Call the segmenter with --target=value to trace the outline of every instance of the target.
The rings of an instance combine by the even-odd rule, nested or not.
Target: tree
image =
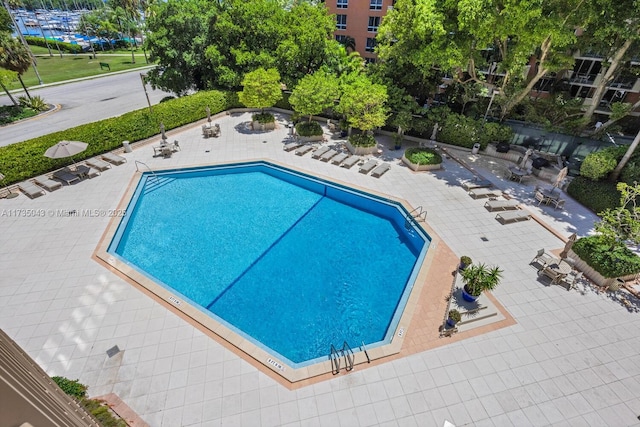
[[[29,50],[18,40],[6,35],[6,32],[5,35],[0,34],[0,67],[17,73],[17,76],[28,98],[32,99],[21,77],[30,67],[32,58]]]
[[[635,53],[630,51],[631,46],[640,40],[640,3],[634,0],[596,0],[587,4],[590,9],[591,20],[585,27],[582,35],[579,39],[580,48],[593,50],[604,56],[602,76],[597,83],[591,102],[583,116],[585,125],[589,124],[596,109],[610,84],[619,72],[620,67]]]
[[[618,163],[616,167],[610,175],[609,178],[611,182],[617,182],[618,179],[622,170],[626,165],[640,143],[640,131],[639,131],[622,158]]]
[[[214,78],[212,70],[211,60],[206,56],[210,27],[210,23],[218,13],[218,9],[215,3],[205,0],[170,0],[155,3],[151,7],[147,22],[149,33],[145,42],[147,48],[150,52],[150,62],[157,62],[158,66],[148,72],[148,80],[152,85],[174,93],[178,95],[182,95],[193,89],[206,89]]]
[[[385,124],[388,112],[388,108],[385,104],[388,98],[386,87],[380,84],[374,84],[367,76],[361,75],[356,77],[353,81],[343,86],[339,104],[337,108],[340,113],[344,114],[350,127],[354,127],[363,131],[370,131]]]
[[[632,186],[625,183],[617,183],[617,189],[621,194],[620,205],[618,208],[606,210],[600,214],[602,219],[595,225],[595,229],[605,240],[612,248],[618,245],[624,245],[627,243],[640,244],[640,205],[640,184],[637,183]]]
[[[246,74],[242,82],[243,90],[238,93],[239,99],[246,107],[253,108],[260,108],[264,113],[264,109],[272,106],[282,98],[282,93],[279,72],[275,69],[269,69],[259,68],[254,71]]]
[[[302,78],[295,87],[289,99],[289,101],[295,111],[309,116],[309,123],[312,119],[312,116],[318,114],[334,105],[336,100],[339,96],[339,89],[336,77],[322,70],[319,70]]]
[[[17,73],[13,71],[2,69],[0,69],[0,86],[5,92],[15,106],[19,105],[18,101],[15,99],[6,86],[17,77]]]

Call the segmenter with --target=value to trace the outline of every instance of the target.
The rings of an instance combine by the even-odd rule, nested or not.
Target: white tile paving
[[[446,159],[444,172],[414,174],[398,163],[398,153],[384,150],[382,158],[393,163],[392,169],[379,179],[281,150],[286,128],[263,134],[240,132],[248,114],[221,117],[222,138],[202,139],[199,126],[170,134],[170,138],[179,140],[183,150],[169,159],[153,158],[150,145],[126,155],[129,161],[94,178],[30,201],[24,196],[0,202],[3,232],[0,236],[0,326],[50,374],[77,378],[88,386],[91,395],[115,392],[152,426],[222,426],[337,425],[441,426],[447,419],[459,425],[492,426],[631,426],[640,424],[640,345],[637,340],[638,316],[588,288],[570,292],[538,282],[533,268],[528,264],[538,248],[562,248],[562,242],[533,221],[501,225],[483,207],[484,201],[469,198],[456,182],[472,175],[452,159]],[[111,218],[55,215],[51,212],[86,209],[99,210],[115,209],[135,174],[135,159],[155,168],[247,160],[265,158],[404,199],[427,210],[430,225],[458,255],[469,255],[476,261],[498,264],[506,271],[503,283],[494,293],[518,323],[511,327],[370,368],[339,375],[331,380],[292,391],[286,389],[92,260],[91,255]],[[564,211],[528,205],[530,209],[562,234],[588,235],[596,217],[569,199]],[[486,177],[524,203],[530,203],[532,186],[514,184],[488,172],[502,166],[498,162],[456,151]],[[115,344],[124,352],[109,360],[104,352]]]

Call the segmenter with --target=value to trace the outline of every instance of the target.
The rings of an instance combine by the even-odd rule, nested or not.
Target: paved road
[[[52,113],[0,128],[0,147],[53,132],[115,116],[148,106],[140,77],[140,70],[59,85],[38,88],[34,87],[29,90],[31,94],[41,96],[47,103],[61,105],[60,110]],[[148,84],[147,89],[151,103],[156,104],[165,96],[170,94],[157,90],[152,90]],[[0,105],[10,105],[12,101],[4,94],[0,99]]]

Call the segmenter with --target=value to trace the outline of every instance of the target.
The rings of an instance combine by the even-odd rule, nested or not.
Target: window
[[[365,58],[365,63],[368,64],[372,64],[376,62],[376,58],[365,57],[364,60]]]
[[[380,24],[380,17],[369,17],[368,31],[371,32],[377,32],[378,28]]]
[[[344,45],[346,43],[347,37],[346,35],[335,35],[335,40]]]
[[[383,0],[370,0],[370,10],[382,10],[382,6]]]
[[[340,9],[344,9],[348,7],[348,0],[337,0],[337,8]]]
[[[347,15],[342,15],[338,14],[340,15],[336,15],[336,23],[337,21],[336,28],[339,30],[346,30],[347,26]]]
[[[375,49],[376,42],[375,38],[367,38],[366,42],[366,46],[365,50],[368,52],[374,52],[374,47]]]

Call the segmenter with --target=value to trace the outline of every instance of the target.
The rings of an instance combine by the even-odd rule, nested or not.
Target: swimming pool
[[[331,344],[340,347],[345,341],[355,348],[363,344],[371,349],[391,340],[430,240],[428,235],[408,217],[405,209],[398,203],[265,162],[253,162],[225,166],[166,171],[143,175],[107,251],[200,310],[292,367],[305,366],[327,358]]]

